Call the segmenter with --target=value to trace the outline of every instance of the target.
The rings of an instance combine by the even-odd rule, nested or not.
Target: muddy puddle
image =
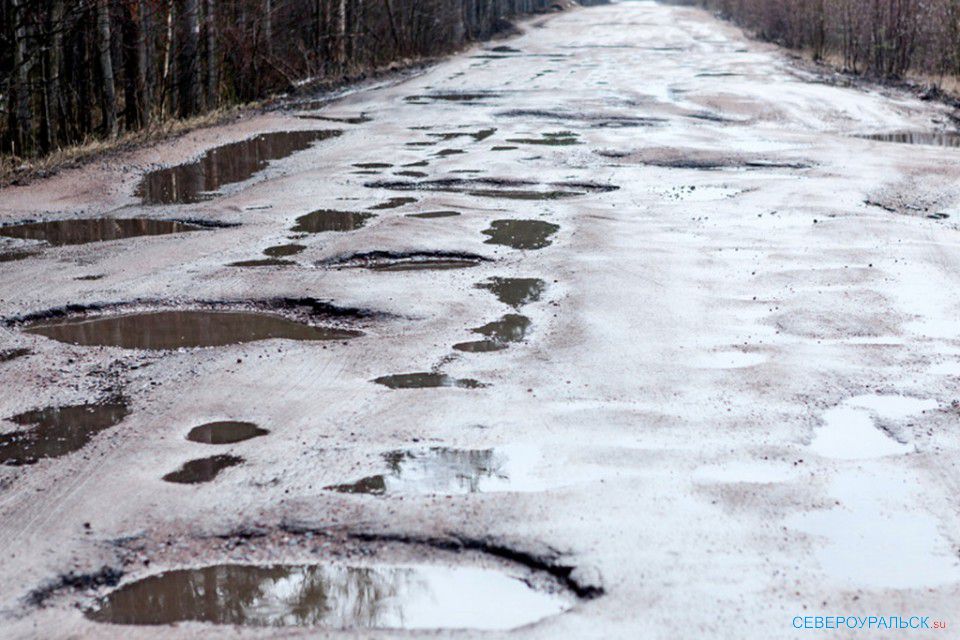
[[[478,255],[447,252],[409,252],[403,253],[397,252],[375,251],[334,258],[323,263],[323,266],[338,268],[365,268],[377,271],[389,272],[417,270],[444,270],[468,268],[475,267],[489,259]]]
[[[246,140],[217,147],[206,152],[200,160],[150,172],[143,179],[135,192],[145,204],[195,203],[214,198],[221,187],[246,180],[266,168],[270,161],[283,158],[310,147],[313,143],[339,135],[341,131],[333,130],[317,131],[291,131],[267,133]]]
[[[539,137],[509,138],[505,141],[515,144],[558,146],[566,146],[580,144],[579,137],[576,133],[569,131],[552,132],[542,133]]]
[[[223,470],[242,464],[245,460],[239,456],[227,455],[217,455],[185,462],[180,469],[165,475],[162,479],[167,482],[179,484],[199,484],[213,481]]]
[[[288,266],[297,264],[293,261],[276,258],[267,258],[261,259],[246,260],[230,263],[226,266],[234,267],[249,268],[265,267]]]
[[[561,123],[565,122],[593,128],[625,128],[658,126],[665,123],[667,119],[652,117],[641,117],[612,113],[590,113],[555,110],[531,109],[515,109],[501,112],[495,115],[500,117],[549,120]],[[577,137],[575,133],[567,131],[558,134],[571,134],[567,137]],[[564,136],[556,134],[545,134],[560,137]]]
[[[192,428],[186,437],[188,441],[216,445],[230,444],[244,441],[269,434],[268,430],[261,428],[254,423],[238,421],[217,421],[203,424]]]
[[[30,428],[0,435],[0,463],[11,465],[32,464],[44,458],[57,458],[81,449],[100,432],[120,423],[129,413],[126,403],[120,399],[111,402],[53,407],[29,411],[7,418],[13,423]]]
[[[518,250],[536,250],[544,248],[551,244],[550,237],[560,229],[559,225],[539,220],[496,220],[491,223],[490,227],[482,232],[489,237],[484,243],[507,246]]]
[[[84,613],[96,622],[132,625],[163,625],[189,621],[256,627],[305,627],[391,629],[513,629],[562,612],[572,605],[570,597],[533,588],[527,581],[502,571],[469,566],[413,565],[280,565],[224,564],[195,568],[171,570],[124,584]]]
[[[360,332],[336,328],[308,325],[277,315],[260,312],[185,310],[181,311],[157,311],[71,320],[56,320],[34,324],[27,327],[26,332],[70,344],[85,346],[112,346],[130,349],[161,350],[222,346],[271,339],[284,339],[304,341],[343,340],[360,336]]]
[[[534,278],[510,278],[494,277],[484,282],[478,283],[475,287],[487,290],[494,294],[500,302],[517,309],[529,303],[539,301],[546,287],[546,283],[542,280]]]
[[[488,91],[479,91],[475,92],[454,92],[436,93],[406,96],[405,101],[412,104],[428,104],[431,102],[453,102],[469,104],[481,104],[492,98],[500,97],[502,94],[498,92]]]
[[[393,197],[382,203],[369,207],[369,210],[384,210],[398,208],[416,202],[418,199],[411,197]]]
[[[885,142],[904,144],[933,146],[956,147],[960,147],[960,133],[952,132],[933,133],[919,132],[897,132],[893,133],[872,134],[860,136],[859,137],[870,140]]]
[[[431,137],[436,137],[444,141],[452,140],[463,137],[470,137],[476,142],[480,142],[490,137],[496,133],[497,128],[488,128],[475,131],[451,132],[444,132],[428,133],[427,135]]]
[[[531,452],[521,448],[515,450],[466,450],[441,447],[434,447],[426,450],[395,451],[384,454],[383,458],[386,469],[384,473],[363,478],[354,482],[326,487],[326,489],[343,493],[377,495],[452,495],[485,492],[524,490],[524,474],[519,472],[518,466],[527,467],[532,465]]]
[[[362,227],[376,215],[370,213],[321,209],[297,218],[296,223],[291,229],[292,231],[306,233],[339,232],[353,231]]]
[[[528,180],[497,178],[446,178],[426,181],[375,181],[363,185],[369,188],[380,188],[403,191],[434,191],[464,194],[469,196],[525,200],[552,200],[564,198],[582,196],[588,193],[598,193],[615,191],[620,187],[588,182],[559,182],[543,184]]]
[[[74,245],[124,239],[141,236],[153,236],[197,231],[204,228],[200,226],[171,220],[99,218],[95,219],[77,219],[26,223],[0,227],[0,235],[27,240],[42,241],[54,246]]]
[[[469,389],[483,388],[484,384],[472,379],[459,379],[442,373],[422,372],[390,375],[379,377],[372,381],[392,389],[411,389],[430,388],[451,387]]]
[[[289,244],[270,246],[262,252],[267,256],[272,257],[285,257],[298,254],[307,249],[304,245],[293,243]]]
[[[461,214],[457,211],[447,210],[445,211],[436,211],[407,214],[408,217],[427,219],[431,219],[460,216]]]
[[[456,344],[452,347],[459,351],[477,353],[504,350],[510,345],[508,344],[522,341],[529,330],[531,323],[527,317],[517,314],[508,314],[497,320],[471,330],[476,333],[487,337],[482,340],[466,342]]]

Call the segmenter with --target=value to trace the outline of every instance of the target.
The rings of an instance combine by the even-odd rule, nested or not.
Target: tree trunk
[[[263,27],[265,42],[265,49],[268,55],[270,55],[272,51],[273,38],[272,19],[272,4],[271,0],[264,0],[263,4],[264,10],[264,16]]]
[[[338,25],[338,61],[342,68],[346,65],[346,54],[347,22],[347,4],[346,0],[339,0]]]
[[[14,27],[14,74],[15,80],[13,118],[14,125],[11,143],[13,154],[26,155],[33,151],[33,118],[29,82],[29,62],[27,52],[26,14],[23,0],[12,0]]]
[[[199,23],[198,0],[183,0],[180,15],[182,38],[179,51],[177,67],[179,93],[179,116],[184,117],[193,115],[199,111],[199,98],[201,86],[200,73],[200,66],[198,58],[199,44]]]
[[[207,86],[206,105],[208,109],[215,109],[218,104],[218,67],[216,41],[217,32],[216,27],[215,0],[206,0],[206,13],[205,17],[206,25],[206,50],[207,72]]]
[[[137,0],[137,20],[139,24],[137,43],[137,82],[139,86],[141,99],[139,105],[140,110],[139,117],[141,126],[147,126],[150,121],[151,107],[154,99],[153,64],[153,58],[152,21],[146,6],[146,0]]]
[[[118,131],[115,83],[111,53],[110,10],[110,0],[97,0],[97,26],[98,40],[97,45],[100,69],[103,81],[102,104],[104,131],[110,137],[116,137]]]

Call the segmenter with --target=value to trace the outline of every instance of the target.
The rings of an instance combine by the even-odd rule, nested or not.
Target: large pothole
[[[375,315],[363,310],[341,308],[315,299],[279,299],[245,304],[207,303],[200,308],[155,309],[138,304],[78,308],[74,307],[46,312],[8,321],[9,325],[19,326],[24,332],[79,346],[105,346],[146,350],[171,350],[187,348],[216,347],[273,339],[312,341],[347,340],[363,334],[358,330],[341,326],[345,320],[354,320]],[[318,319],[324,321],[323,325],[311,324]]]
[[[126,567],[141,567],[126,573],[107,567],[91,575],[68,574],[33,592],[27,600],[35,605],[78,604],[93,623],[128,625],[167,625],[185,622],[256,627],[299,627],[334,629],[507,630],[529,625],[565,612],[582,599],[591,599],[604,593],[595,578],[564,563],[558,553],[536,544],[539,551],[529,551],[492,540],[456,537],[424,538],[390,534],[334,532],[289,524],[281,529],[258,529],[217,536],[157,539],[136,537],[119,540],[113,545]]]
[[[340,135],[340,130],[314,130],[310,131],[288,131],[267,133],[245,140],[220,146],[209,150],[199,160],[147,173],[136,191],[145,204],[195,203],[214,197],[222,186],[243,181],[265,168],[270,161],[280,159],[307,148],[318,141]]]

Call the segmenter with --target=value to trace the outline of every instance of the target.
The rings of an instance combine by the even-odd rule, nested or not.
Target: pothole
[[[132,625],[160,625],[188,621],[256,627],[316,626],[340,629],[357,628],[384,629],[513,629],[562,612],[571,605],[564,597],[535,590],[522,581],[494,570],[468,567],[428,566],[256,565],[228,564],[197,568],[173,570],[124,585],[85,613],[93,621]]]
[[[321,209],[297,218],[296,223],[291,229],[292,231],[306,233],[339,232],[353,231],[362,227],[371,219],[377,216],[370,213]]]
[[[530,469],[537,461],[538,453],[531,447],[507,447],[500,449],[467,450],[442,447],[434,447],[426,450],[392,451],[382,455],[386,470],[382,473],[344,484],[329,486],[325,489],[343,493],[377,495],[452,495],[484,492],[536,490],[539,486],[529,478]]]
[[[267,133],[245,140],[210,149],[196,161],[150,172],[143,179],[135,192],[145,204],[197,203],[218,196],[217,190],[226,185],[246,180],[265,168],[271,160],[281,159],[309,147],[315,142],[340,135],[340,130],[290,131]]]
[[[278,245],[266,248],[263,252],[266,256],[273,257],[285,257],[298,254],[307,249],[304,245],[293,243],[288,244]]]
[[[35,463],[44,458],[58,458],[83,448],[96,434],[120,423],[130,413],[125,400],[115,399],[99,403],[48,407],[29,411],[8,418],[10,422],[31,428],[0,434],[0,463],[16,466]]]
[[[545,290],[546,284],[543,280],[532,278],[510,278],[494,277],[482,283],[478,283],[475,287],[487,290],[494,294],[499,301],[517,309],[529,303],[538,301]]]
[[[393,166],[391,163],[375,162],[362,162],[360,163],[355,163],[351,166],[363,169],[382,169],[389,168]]]
[[[544,248],[552,244],[550,237],[560,229],[559,225],[539,220],[518,220],[507,219],[492,221],[489,228],[482,232],[489,237],[484,243],[507,246],[518,250],[536,250]]]
[[[352,254],[333,258],[321,263],[323,266],[335,268],[365,268],[380,271],[434,270],[457,269],[474,267],[490,259],[475,254],[451,252],[400,252],[375,251]]]
[[[539,137],[529,138],[507,138],[507,142],[515,144],[558,146],[566,146],[580,144],[577,133],[570,131],[559,131],[557,132],[550,132],[542,133]]]
[[[933,146],[956,147],[960,147],[960,133],[952,132],[895,132],[891,133],[883,133],[863,135],[858,137],[865,139],[877,141],[904,144]]]
[[[682,148],[665,148],[648,149],[624,151],[604,150],[596,152],[600,156],[642,165],[673,169],[714,170],[732,169],[749,170],[772,169],[784,169],[797,170],[811,168],[813,163],[801,160],[775,160],[752,154],[740,154],[700,149]]]
[[[369,210],[383,210],[397,208],[416,202],[418,199],[411,197],[393,197],[382,203],[369,207]]]
[[[403,191],[433,191],[459,193],[476,197],[483,197],[528,200],[550,200],[581,196],[591,193],[599,193],[617,190],[618,186],[587,182],[558,182],[543,184],[528,180],[500,178],[444,178],[435,180],[419,181],[378,181],[365,184],[367,188],[380,188]]]
[[[24,324],[22,331],[69,344],[81,346],[110,346],[128,349],[159,350],[224,346],[273,339],[309,341],[347,340],[362,335],[360,331],[333,326],[314,325],[271,312],[275,309],[289,309],[299,316],[338,320],[368,317],[374,314],[362,310],[342,308],[313,299],[281,299],[248,304],[253,307],[265,307],[271,311],[224,309],[222,303],[214,303],[212,308],[160,310],[152,309],[115,314],[88,315],[88,311],[123,310],[134,305],[107,305],[100,307],[54,310],[9,321],[8,324]]]
[[[223,470],[242,464],[245,460],[238,456],[223,454],[188,461],[182,465],[180,469],[165,475],[162,479],[167,482],[178,484],[199,484],[213,481]]]
[[[343,340],[356,337],[361,334],[356,331],[303,324],[280,316],[257,312],[242,312],[185,310],[147,312],[80,320],[39,323],[24,328],[25,332],[46,337],[61,342],[82,346],[114,346],[129,349],[162,350],[222,346],[271,339],[284,339],[304,341],[329,340]]]
[[[95,218],[91,219],[75,219],[24,223],[0,227],[0,236],[4,236],[26,240],[42,241],[53,246],[75,245],[117,240],[141,236],[153,236],[198,231],[205,227],[172,220],[159,220],[144,218],[121,219],[109,218]]]
[[[442,210],[440,211],[423,212],[417,213],[407,214],[407,217],[426,219],[431,219],[461,216],[460,212],[449,210]]]
[[[257,526],[214,536],[153,539],[148,534],[116,540],[112,544],[123,567],[141,567],[127,573],[106,566],[92,574],[67,573],[30,593],[28,600],[33,606],[77,606],[95,623],[125,625],[171,625],[186,622],[253,627],[298,627],[336,629],[507,630],[530,625],[570,609],[577,601],[599,597],[604,593],[597,572],[563,563],[563,554],[537,542],[523,547],[489,538],[468,538],[451,534],[436,538],[386,533],[316,529],[307,524],[290,523],[277,530]]]
[[[437,101],[444,102],[455,102],[471,104],[477,104],[482,103],[492,98],[500,97],[502,93],[491,91],[476,91],[474,92],[449,92],[424,94],[407,96],[404,101],[414,104],[426,104]]]
[[[239,421],[219,421],[202,424],[192,428],[185,439],[193,442],[216,445],[232,444],[267,435],[269,431],[260,427],[255,423]]]
[[[452,348],[460,351],[469,352],[488,352],[506,349],[510,343],[519,342],[524,339],[530,327],[531,323],[527,317],[517,314],[507,314],[500,319],[471,330],[475,332],[488,337],[483,340],[459,343]]]
[[[296,265],[294,261],[277,258],[265,258],[261,259],[243,260],[230,263],[226,266],[234,267],[249,268],[265,267],[286,266]]]
[[[488,128],[472,132],[468,131],[460,132],[449,132],[427,133],[428,136],[440,138],[442,140],[447,141],[463,137],[470,137],[476,142],[480,142],[492,136],[498,130],[495,128]]]
[[[473,389],[484,388],[485,384],[472,379],[459,379],[446,374],[431,372],[417,372],[411,373],[396,374],[378,377],[372,381],[392,389],[414,389],[447,387],[452,388]]]
[[[528,109],[516,109],[497,113],[498,117],[520,118],[529,119],[533,118],[561,122],[573,122],[580,123],[597,128],[624,128],[657,126],[667,121],[661,118],[640,117],[607,113],[589,113],[554,110]]]

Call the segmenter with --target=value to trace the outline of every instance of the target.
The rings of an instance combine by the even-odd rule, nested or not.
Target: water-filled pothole
[[[507,450],[467,450],[442,447],[434,447],[426,450],[394,451],[382,455],[387,468],[385,473],[366,477],[354,482],[326,487],[326,489],[344,493],[378,495],[447,495],[502,491],[514,491],[533,488],[526,486],[521,467],[530,467],[536,454],[526,447],[514,447]]]
[[[192,428],[187,436],[187,440],[200,443],[218,445],[236,443],[269,434],[269,431],[260,427],[254,423],[238,421],[217,421],[203,424]]]
[[[393,197],[382,203],[369,207],[369,210],[382,210],[398,208],[417,201],[417,199],[412,197]]]
[[[559,593],[534,588],[528,582],[503,571],[477,567],[422,564],[353,566],[339,564],[267,565],[245,564],[225,564],[172,570],[127,583],[101,599],[84,614],[96,622],[135,625],[162,625],[188,621],[260,627],[305,627],[391,629],[513,629],[562,612],[571,606],[571,599]]]
[[[482,232],[489,237],[484,243],[502,245],[521,250],[534,250],[541,249],[551,244],[550,237],[560,229],[559,225],[539,220],[518,220],[504,219],[491,222],[490,228]]]
[[[432,219],[449,217],[453,217],[461,215],[459,211],[445,210],[438,211],[434,211],[417,213],[407,214],[408,217],[427,219]]]
[[[406,96],[405,101],[415,104],[426,104],[432,101],[451,102],[457,102],[469,104],[474,104],[481,103],[488,99],[498,97],[503,94],[492,91],[477,91],[475,92],[454,92],[436,93]]]
[[[189,461],[183,464],[180,469],[165,475],[162,479],[167,482],[179,484],[199,484],[213,481],[223,470],[243,463],[244,459],[238,456],[223,454]]]
[[[446,374],[429,372],[397,374],[379,377],[372,381],[392,389],[408,389],[431,388],[450,387],[470,389],[483,388],[487,385],[472,379],[459,379]]]
[[[202,226],[171,220],[159,220],[143,218],[122,219],[106,218],[94,218],[92,219],[75,219],[25,223],[0,227],[0,236],[30,240],[43,241],[50,245],[59,246],[83,244],[123,239],[141,236],[153,236],[188,232],[202,230]]]
[[[284,339],[304,341],[331,340],[344,340],[362,335],[359,331],[303,324],[275,314],[246,311],[172,310],[74,319],[57,319],[29,325],[24,331],[66,343],[83,346],[114,346],[129,349],[164,350],[184,348],[213,347],[272,339]]]
[[[468,268],[477,266],[488,259],[478,255],[452,252],[401,252],[373,251],[337,257],[323,262],[323,266],[338,268],[364,268],[381,271],[436,270],[442,270]]]
[[[495,295],[499,301],[517,309],[529,303],[538,301],[546,287],[546,283],[542,280],[534,278],[510,278],[494,277],[476,285],[477,288],[486,289]]]
[[[471,330],[475,332],[488,337],[483,340],[459,343],[452,348],[460,351],[477,353],[503,350],[507,348],[509,343],[522,341],[528,332],[531,322],[527,317],[517,314],[506,314],[501,319]]]
[[[905,144],[935,146],[956,147],[960,147],[960,133],[952,132],[897,132],[893,133],[885,133],[864,135],[859,137],[866,139],[877,141]]]
[[[570,131],[559,131],[555,132],[546,132],[541,134],[540,137],[530,138],[509,138],[505,141],[516,144],[536,145],[559,146],[566,146],[580,144],[577,133]]]
[[[307,248],[303,245],[294,243],[278,245],[269,247],[262,252],[269,257],[285,257],[298,254]]]
[[[26,412],[7,418],[15,424],[33,427],[25,430],[0,434],[0,462],[10,465],[32,464],[43,458],[57,458],[83,448],[96,434],[120,423],[129,413],[125,400],[119,399],[110,402],[64,406],[55,406]]]
[[[270,161],[283,158],[307,148],[318,141],[341,135],[339,130],[316,130],[312,131],[288,131],[262,134],[250,139],[213,148],[196,161],[150,172],[142,180],[136,192],[146,204],[195,203],[215,197],[219,188],[225,185],[244,181],[265,168]]]
[[[530,180],[499,178],[443,178],[434,180],[416,181],[375,181],[363,185],[369,188],[379,188],[403,191],[434,191],[465,194],[469,196],[526,200],[552,200],[618,190],[618,186],[586,182],[575,182],[571,181],[550,183],[546,185]]]
[[[258,259],[238,261],[229,264],[226,266],[235,267],[250,268],[263,267],[286,266],[295,265],[297,262],[278,258],[266,258],[262,259]]]
[[[290,229],[295,232],[311,233],[334,232],[344,232],[356,230],[364,226],[367,221],[377,216],[370,213],[321,209],[297,218],[296,224]]]

